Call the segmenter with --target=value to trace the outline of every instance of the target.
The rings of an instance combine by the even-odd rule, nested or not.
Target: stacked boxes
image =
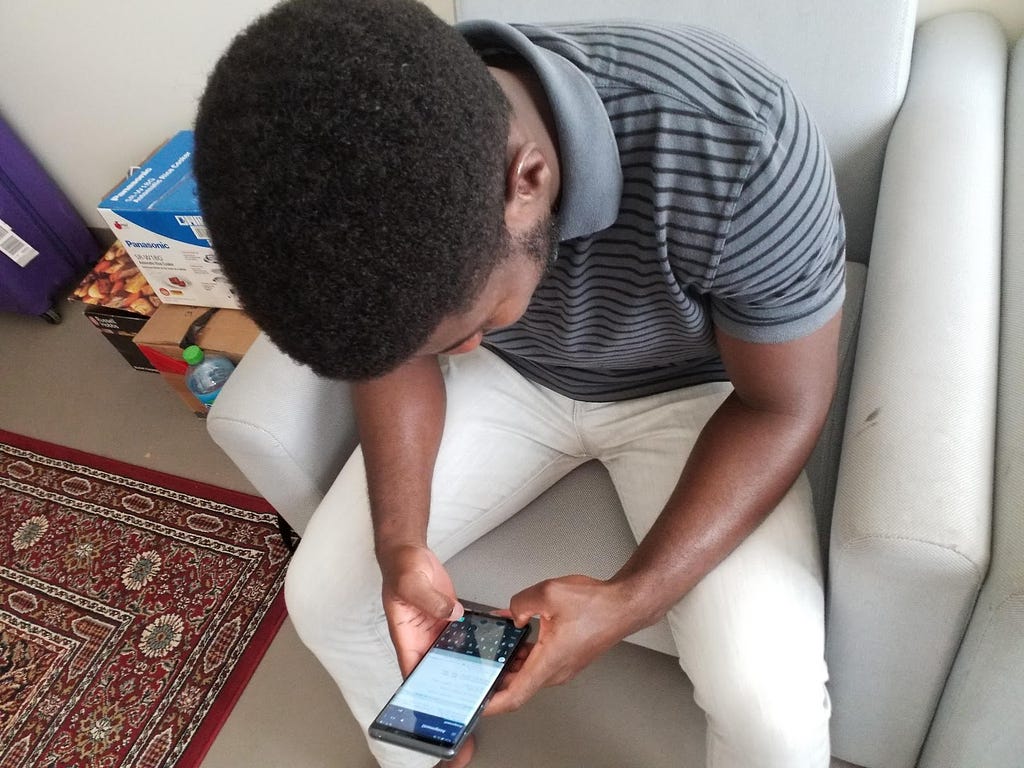
[[[183,347],[195,342],[211,355],[222,355],[238,363],[260,331],[241,309],[216,259],[198,205],[192,172],[193,132],[181,131],[160,147],[102,201],[98,210],[119,241],[76,292],[75,297],[92,304],[85,313],[117,346],[126,341],[130,349],[122,352],[137,368],[158,372],[198,416],[205,417],[207,410],[191,393],[184,382],[187,366],[182,356]],[[111,292],[119,298],[109,303],[101,299]]]

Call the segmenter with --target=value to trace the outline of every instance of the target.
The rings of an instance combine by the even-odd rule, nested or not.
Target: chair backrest
[[[618,19],[641,19],[672,23],[689,23],[710,27],[732,37],[790,82],[824,132],[837,174],[837,182],[848,229],[848,259],[867,263],[870,247],[885,145],[906,89],[916,15],[916,0],[680,0],[456,0],[456,19],[484,18],[537,23]]]

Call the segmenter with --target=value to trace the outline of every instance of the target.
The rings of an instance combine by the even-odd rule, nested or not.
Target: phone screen
[[[454,754],[472,725],[505,666],[509,662],[528,631],[528,627],[517,628],[511,620],[468,611],[462,618],[449,624],[371,726],[371,733],[374,737],[444,756]]]

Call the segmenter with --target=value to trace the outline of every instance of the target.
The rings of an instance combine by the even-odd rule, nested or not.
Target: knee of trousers
[[[285,580],[285,599],[289,617],[303,642],[313,650],[322,645],[335,645],[347,635],[371,629],[383,614],[380,571],[372,551],[364,553],[345,551],[328,554],[317,551],[316,546],[304,547],[301,542],[289,565]]]
[[[726,664],[727,669],[705,679],[702,684],[706,690],[696,690],[695,699],[707,714],[708,726],[714,736],[726,743],[739,754],[783,757],[788,754],[803,754],[809,744],[827,740],[831,706],[825,684],[827,676],[824,660],[808,659],[806,664],[797,669],[786,669],[767,661],[759,665]]]

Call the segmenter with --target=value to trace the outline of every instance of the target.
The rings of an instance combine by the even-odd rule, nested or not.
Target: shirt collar
[[[564,241],[589,235],[611,226],[617,220],[622,188],[622,174],[616,141],[606,110],[591,81],[567,59],[534,43],[524,32],[535,28],[520,28],[496,21],[477,20],[458,23],[456,28],[474,49],[502,48],[510,50],[521,56],[536,72],[550,102],[558,136],[561,172],[561,200],[559,214],[560,240]]]

